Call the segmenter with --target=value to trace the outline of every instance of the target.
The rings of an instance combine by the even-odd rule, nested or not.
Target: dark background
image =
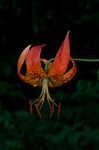
[[[48,59],[54,57],[58,49],[65,37],[68,30],[70,30],[71,57],[76,58],[91,58],[98,59],[99,57],[99,0],[79,0],[59,1],[55,2],[53,1],[27,0],[29,1],[21,0],[0,0],[0,150],[25,150],[29,149],[31,150],[38,149],[43,150],[48,149],[48,150],[52,149],[77,150],[98,150],[99,148],[99,78],[99,63],[76,62],[77,66],[77,73],[75,77],[68,83],[59,88],[49,89],[51,96],[55,98],[56,103],[61,102],[62,107],[60,116],[58,119],[56,115],[57,111],[56,108],[55,113],[52,119],[49,119],[49,108],[45,105],[43,106],[42,111],[43,118],[41,120],[37,115],[34,108],[34,114],[31,116],[29,113],[29,108],[28,101],[31,97],[34,101],[40,94],[41,90],[39,87],[35,88],[29,85],[22,82],[17,75],[17,64],[18,58],[23,49],[29,44],[36,45],[46,43],[47,45],[42,52],[41,56]]]

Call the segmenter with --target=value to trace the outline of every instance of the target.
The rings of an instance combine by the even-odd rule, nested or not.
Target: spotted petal
[[[42,48],[46,45],[44,44],[40,46],[35,46],[31,48],[26,58],[27,73],[27,74],[32,72],[36,72],[36,73],[40,72],[40,73],[44,72],[42,66],[41,68],[41,63],[40,56]]]
[[[72,79],[75,75],[77,71],[77,68],[75,62],[72,57],[70,57],[70,61],[72,64],[72,68],[67,71],[69,72],[67,72],[63,75],[58,76],[54,76],[50,77],[49,83],[49,87],[53,87],[52,88],[61,86],[65,83],[66,83]]]
[[[64,79],[64,83],[66,83],[72,79],[75,75],[77,72],[77,67],[75,63],[75,62],[72,57],[70,57],[70,61],[71,61],[73,65],[71,69],[67,72],[65,73],[63,77]]]
[[[18,63],[18,74],[22,81],[23,80],[25,82],[30,84],[34,86],[41,86],[41,79],[45,77],[46,77],[46,75],[41,65],[40,55],[42,48],[46,45],[44,44],[40,46],[35,46],[31,48],[30,49],[30,45],[24,49],[19,58]],[[20,73],[21,68],[25,60],[26,64],[26,74],[25,76]]]

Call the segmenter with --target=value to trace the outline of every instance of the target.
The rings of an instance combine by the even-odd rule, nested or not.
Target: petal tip
[[[46,44],[42,44],[41,47],[42,48],[46,46]]]
[[[67,32],[67,35],[68,37],[71,31],[69,29]]]

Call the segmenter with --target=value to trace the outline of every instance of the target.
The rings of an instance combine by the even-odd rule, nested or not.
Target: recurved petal
[[[57,75],[61,75],[65,72],[68,67],[70,56],[70,50],[69,35],[69,30],[65,38],[65,39],[59,49],[53,62],[50,66],[49,65],[48,72],[49,76]]]
[[[28,45],[23,51],[20,56],[18,60],[17,67],[17,71],[18,75],[22,81],[23,80],[25,79],[25,76],[21,74],[21,72],[20,71],[23,64],[25,60],[27,55],[28,55],[29,50],[31,46],[32,45]]]
[[[71,61],[73,65],[71,69],[69,71],[65,73],[63,77],[64,77],[64,83],[66,83],[72,79],[75,75],[77,71],[77,68],[75,62],[72,57],[70,57],[70,61]]]
[[[77,68],[75,62],[72,57],[70,57],[70,61],[71,61],[73,65],[71,69],[63,75],[53,76],[50,77],[49,83],[49,87],[53,87],[52,88],[61,86],[62,85],[65,83],[69,82],[75,75],[77,71]]]
[[[46,74],[43,69],[41,65],[41,60],[42,61],[46,62],[48,60],[42,59],[42,60],[40,59],[40,55],[42,48],[46,45],[44,44],[40,46],[35,46],[31,48],[30,49],[31,45],[30,45],[24,49],[24,50],[21,54],[18,61],[18,74],[20,78],[20,79],[29,84],[33,86],[42,86],[42,78],[46,77]],[[20,73],[21,68],[25,60],[26,64],[26,72],[25,76]]]
[[[32,72],[38,73],[42,73],[43,72],[44,74],[44,71],[41,65],[40,55],[41,53],[42,48],[46,45],[44,44],[40,46],[35,46],[31,48],[26,58],[27,73],[28,74]]]
[[[36,87],[37,86],[42,86],[42,80],[44,77],[45,79],[47,75],[46,74],[43,69],[41,65],[41,61],[44,61],[45,63],[45,59],[41,59],[40,56],[42,48],[46,45],[44,44],[40,46],[35,46],[31,48],[26,58],[26,77],[27,77],[25,81],[27,83],[31,84],[31,85]]]

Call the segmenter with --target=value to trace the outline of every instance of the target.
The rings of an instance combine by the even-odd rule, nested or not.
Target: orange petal
[[[68,32],[64,41],[60,47],[57,53],[53,63],[49,66],[48,72],[49,76],[60,75],[62,75],[66,70],[68,66],[70,57],[70,49],[69,36],[69,32]]]
[[[57,87],[61,86],[65,83],[69,82],[75,75],[77,71],[77,68],[75,62],[72,58],[73,57],[70,57],[70,61],[71,61],[73,65],[71,69],[63,75],[55,76],[51,76],[49,82],[49,87],[53,87],[51,88],[56,87]]]
[[[40,46],[35,46],[31,48],[26,58],[27,73],[27,74],[31,72],[37,72],[35,73],[41,72],[39,73],[44,72],[42,66],[41,68],[40,56],[42,48],[46,45],[44,44]]]
[[[63,77],[64,77],[64,83],[66,83],[72,79],[75,75],[77,71],[77,68],[75,62],[71,56],[70,58],[71,63],[72,61],[73,67],[66,73],[65,73]]]
[[[41,86],[42,84],[41,79],[47,76],[46,75],[46,74],[43,69],[41,65],[41,61],[40,57],[41,49],[46,45],[44,44],[40,46],[35,46],[31,48],[30,49],[31,45],[30,45],[24,49],[19,58],[18,63],[18,74],[21,80],[22,80],[27,83],[31,84],[33,86]],[[26,74],[25,76],[20,73],[21,68],[25,60],[26,64]]]
[[[20,73],[21,68],[25,60],[27,55],[28,55],[29,50],[31,46],[32,45],[28,45],[23,51],[20,56],[18,60],[17,68],[17,72],[21,80],[24,80],[25,78],[25,76]]]

